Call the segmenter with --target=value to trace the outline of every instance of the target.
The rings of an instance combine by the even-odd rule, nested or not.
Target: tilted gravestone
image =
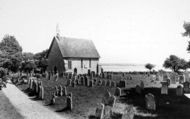
[[[105,106],[105,105],[101,103],[100,105],[102,105],[96,109],[95,116],[97,119],[103,119],[104,118]]]
[[[168,92],[168,82],[161,82],[162,85],[161,90],[161,94],[166,94],[167,96]]]
[[[145,96],[146,108],[149,110],[154,110],[155,112],[156,108],[156,103],[154,95],[150,93],[146,94]]]
[[[179,96],[183,96],[183,88],[180,84],[178,87],[177,85],[176,91],[176,95]]]
[[[111,93],[107,90],[104,95],[102,99],[102,103],[106,105],[108,104],[109,100],[110,96],[111,98]]]

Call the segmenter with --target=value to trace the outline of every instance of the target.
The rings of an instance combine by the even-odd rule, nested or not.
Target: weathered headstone
[[[40,89],[39,98],[43,100],[44,98],[44,89],[43,85],[40,85]]]
[[[125,109],[123,115],[122,113],[122,118],[120,119],[133,119],[135,114],[135,111],[133,106],[130,106]]]
[[[142,91],[140,86],[138,84],[135,88],[135,90],[137,94],[141,94]]]
[[[170,74],[171,84],[176,84],[177,80],[178,82],[178,77],[179,77],[177,73],[173,73],[173,72]]]
[[[59,91],[58,96],[63,96],[63,88],[60,84],[59,86]]]
[[[111,93],[107,90],[102,99],[102,103],[106,105],[108,104],[109,100],[110,96],[111,98]]]
[[[66,105],[67,109],[72,110],[73,108],[72,96],[67,96],[66,101],[67,107]]]
[[[117,96],[121,96],[121,90],[118,86],[115,90],[115,91],[114,95]]]
[[[190,84],[190,83],[186,81],[186,82],[183,83],[184,89],[185,94],[186,93],[190,93],[190,86],[189,88]]]
[[[99,107],[96,109],[95,116],[97,119],[103,119],[104,117],[104,115],[105,105],[101,103],[101,107]]]
[[[106,85],[106,81],[104,80],[102,80],[102,86],[105,86]]]
[[[183,94],[183,88],[180,84],[178,87],[177,85],[176,92],[177,97],[178,96],[182,96]]]
[[[107,80],[106,85],[106,86],[110,86],[110,80]]]
[[[109,98],[108,103],[109,106],[114,107],[116,102],[116,97],[113,95],[112,94]]]
[[[168,82],[161,82],[162,85],[161,90],[161,94],[166,94],[167,96],[168,92]]]
[[[184,75],[180,75],[179,78],[179,83],[182,84],[185,82],[185,79]]]
[[[52,97],[50,101],[50,104],[53,105],[55,104],[55,101],[57,97],[55,93],[55,91],[52,95]]]
[[[64,86],[63,93],[64,96],[68,95],[67,94],[67,88],[68,87]]]
[[[59,92],[59,90],[57,86],[55,86],[55,95],[58,96]]]
[[[125,88],[126,86],[126,82],[124,80],[120,80],[122,81],[119,81],[118,86],[119,87],[121,88]]]
[[[155,98],[153,94],[149,93],[150,94],[146,94],[145,96],[146,108],[149,110],[154,110],[155,112],[156,108],[156,103]]]
[[[141,79],[140,86],[143,91],[144,89],[144,83]]]

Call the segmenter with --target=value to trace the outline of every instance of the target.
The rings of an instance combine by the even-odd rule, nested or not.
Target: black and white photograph
[[[190,119],[190,0],[0,0],[0,119]]]

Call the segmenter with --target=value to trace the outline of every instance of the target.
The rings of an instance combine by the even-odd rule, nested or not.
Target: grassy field
[[[131,80],[127,78],[129,75],[126,75],[125,80],[127,80],[127,87],[122,89],[123,90],[121,91],[128,95],[126,95],[116,99],[118,104],[128,105],[132,105],[136,110],[134,119],[154,118],[159,119],[180,119],[184,118],[187,119],[190,117],[190,113],[186,112],[190,109],[190,100],[184,96],[179,97],[175,95],[175,89],[171,88],[169,90],[169,95],[161,95],[160,87],[161,87],[160,81],[153,81],[151,76],[136,74],[134,74],[129,76],[133,78]],[[62,115],[66,115],[72,118],[73,119],[85,119],[90,115],[95,113],[95,110],[98,105],[101,101],[106,91],[107,90],[111,92],[113,95],[115,88],[116,87],[97,86],[91,87],[81,86],[78,86],[74,87],[67,87],[67,89],[68,93],[72,92],[73,96],[73,107],[74,107],[72,111],[62,112],[57,112]],[[61,78],[57,81],[56,81],[52,79],[51,80],[47,80],[44,78],[42,79],[45,90],[45,100],[43,101],[44,105],[47,105],[50,101],[52,92],[55,91],[55,86],[57,86],[62,85],[62,86],[66,85],[67,80],[65,78]],[[144,95],[148,93],[151,93],[155,95],[156,99],[157,107],[157,111],[155,112],[146,110],[145,107]],[[62,109],[65,105],[65,99],[66,98],[62,97],[56,100],[56,104],[48,107],[55,111]],[[140,84],[140,81],[144,81],[145,89],[141,95],[135,93],[134,87]],[[119,79],[121,79],[121,75],[117,74],[119,75],[114,75],[113,81],[119,82]],[[28,86],[26,85],[19,85],[20,90],[26,90]],[[108,79],[103,79],[106,80]]]
[[[12,105],[9,100],[3,93],[4,92],[0,91],[0,103],[1,101],[0,106],[0,119],[25,119],[21,116],[23,115],[20,115],[17,111]]]

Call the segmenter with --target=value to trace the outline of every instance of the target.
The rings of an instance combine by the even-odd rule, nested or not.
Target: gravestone
[[[166,82],[161,82],[162,85],[161,90],[161,94],[166,94],[167,96],[168,92],[168,83]]]
[[[64,96],[68,95],[67,94],[67,88],[68,87],[64,86],[63,93]]]
[[[71,96],[67,96],[66,101],[67,107],[66,105],[67,109],[72,110],[73,108],[72,95]]]
[[[50,104],[53,105],[55,104],[55,101],[57,97],[55,93],[55,91],[52,95],[52,99],[50,100]]]
[[[40,85],[40,89],[39,98],[43,100],[44,98],[44,89],[43,85]]]
[[[119,87],[121,88],[125,88],[126,86],[126,82],[124,80],[120,80],[122,81],[119,81],[118,86]]]
[[[144,83],[141,79],[140,84],[140,86],[143,91],[144,89]]]
[[[84,77],[85,86],[88,86],[89,84],[88,85],[89,81],[89,80],[87,76]]]
[[[190,84],[190,83],[186,81],[186,82],[183,83],[184,91],[186,93],[190,93],[190,86],[189,88]]]
[[[59,91],[58,96],[63,96],[63,88],[60,84],[59,86]]]
[[[112,94],[109,98],[108,102],[108,106],[114,107],[116,102],[116,97],[113,95]]]
[[[106,84],[105,80],[102,80],[102,86],[105,86]]]
[[[91,80],[88,81],[88,86],[91,87],[93,87],[93,81]]]
[[[185,82],[185,79],[184,75],[180,75],[179,78],[179,83],[182,84]]]
[[[131,106],[129,106],[129,107],[125,109],[123,115],[122,113],[122,118],[120,119],[133,119],[135,114],[135,111],[133,107]]]
[[[183,88],[180,84],[178,87],[177,85],[176,91],[176,95],[179,96],[183,96]]]
[[[137,94],[141,94],[142,91],[140,86],[138,84],[135,89],[135,90]]]
[[[156,108],[156,103],[154,95],[150,93],[146,94],[145,96],[146,108],[149,110],[154,110],[155,112]]]
[[[106,86],[110,86],[110,80],[107,80],[106,85]]]
[[[121,90],[118,86],[115,90],[115,91],[114,95],[117,96],[121,96]]]
[[[98,82],[98,86],[102,86],[102,80],[99,80]]]
[[[111,81],[111,87],[115,87],[115,82],[113,81]]]
[[[102,103],[106,105],[109,103],[109,98],[111,97],[111,93],[107,90],[102,99]]]
[[[171,84],[176,84],[176,83],[178,80],[178,74],[176,73],[171,72],[173,73],[170,74]]]
[[[190,82],[189,72],[188,74],[188,72],[184,72],[185,83],[186,82]]]
[[[59,90],[57,86],[55,86],[55,95],[58,96]]]
[[[31,91],[33,87],[33,79],[31,79],[30,88]]]
[[[103,119],[104,117],[105,105],[101,103],[101,107],[99,107],[96,109],[95,116],[97,119]]]

